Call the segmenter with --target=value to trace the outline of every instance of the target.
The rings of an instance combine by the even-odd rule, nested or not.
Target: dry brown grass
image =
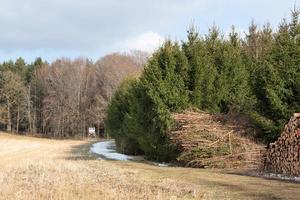
[[[77,149],[79,145],[83,147],[88,142],[72,141],[60,141],[3,135],[0,138],[0,192],[1,194],[0,199],[62,199],[60,200],[69,199],[189,199],[196,198],[200,194],[197,189],[196,185],[179,182],[166,178],[156,180],[150,177],[146,178],[140,177],[138,171],[133,169],[123,169],[110,162],[91,159],[83,159],[81,152]]]
[[[0,199],[6,200],[49,199],[128,199],[277,199],[297,199],[300,195],[300,185],[297,184],[244,176],[228,174],[223,171],[219,171],[170,167],[162,168],[142,163],[109,161],[95,160],[93,156],[87,153],[90,142],[86,141],[74,141],[68,140],[64,141],[32,138],[0,134]]]

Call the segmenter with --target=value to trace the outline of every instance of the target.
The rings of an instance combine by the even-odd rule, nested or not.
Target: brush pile
[[[287,124],[286,124],[283,132],[276,142],[270,144],[269,148],[268,148],[265,166],[266,170],[287,175],[296,176],[300,176],[300,113],[295,113],[291,118]]]
[[[203,112],[196,112],[186,111],[183,113],[172,114],[177,126],[169,133],[169,137],[174,145],[175,143],[181,153],[177,160],[183,165],[188,167],[203,168],[245,168],[250,169],[261,167],[262,159],[264,150],[263,146],[256,143],[252,140],[244,136],[249,131],[253,131],[250,127],[240,122],[229,120],[227,115],[213,115]]]

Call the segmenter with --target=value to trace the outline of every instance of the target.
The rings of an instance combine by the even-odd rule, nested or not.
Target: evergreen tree
[[[18,58],[15,62],[13,71],[19,75],[22,79],[24,82],[26,78],[26,72],[28,68],[27,69],[27,64],[26,64],[24,59],[20,57],[21,58]]]
[[[110,135],[111,137],[115,138],[118,150],[123,153],[132,154],[142,153],[138,145],[136,131],[131,129],[135,129],[127,124],[130,122],[129,116],[130,114],[130,105],[132,98],[132,94],[134,90],[134,85],[136,84],[134,80],[130,81],[128,80],[123,83],[115,93],[108,107],[107,112],[107,117],[105,121],[106,130]],[[134,118],[130,120],[135,120]]]
[[[188,67],[187,60],[185,56],[177,43],[174,44],[170,41],[166,41],[164,45],[153,55],[145,69],[141,80],[146,87],[148,88],[151,95],[161,99],[164,104],[173,111],[179,110],[187,106],[188,102],[188,94],[186,88],[187,88],[186,84],[188,75]]]
[[[199,66],[199,48],[200,44],[198,43],[202,42],[198,32],[196,30],[195,26],[191,26],[187,32],[187,41],[182,43],[182,48],[188,61],[188,78],[187,87],[189,91],[190,95],[195,89],[195,82],[197,74],[197,69]],[[192,99],[194,98],[190,97],[192,101],[194,100]]]
[[[258,61],[259,57],[259,47],[258,49],[259,41],[259,33],[258,28],[254,21],[252,21],[250,25],[248,30],[248,34],[246,34],[246,37],[244,43],[244,48],[247,55],[249,57],[252,62]]]
[[[241,111],[252,104],[251,100],[251,89],[249,83],[249,71],[247,71],[242,55],[242,51],[240,41],[238,35],[235,31],[234,27],[232,27],[232,31],[229,35],[229,41],[224,44],[225,46],[223,55],[223,59],[222,68],[220,72],[219,79],[221,87],[217,90],[221,91],[221,102],[220,107],[222,112],[237,112]]]

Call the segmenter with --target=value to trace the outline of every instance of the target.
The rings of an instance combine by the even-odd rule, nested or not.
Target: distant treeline
[[[73,60],[65,59],[58,59],[50,64],[38,58],[32,64],[26,64],[22,58],[17,59],[15,62],[11,61],[3,62],[0,66],[0,129],[11,132],[22,133],[40,133],[52,137],[85,137],[87,134],[88,127],[93,126],[99,131],[103,126],[103,122],[106,112],[106,108],[113,92],[124,79],[129,76],[138,76],[141,72],[147,56],[144,52],[134,51],[127,55],[119,54],[112,54],[104,57],[94,63],[87,59],[81,58]]]
[[[187,40],[180,43],[167,40],[164,45],[153,54],[146,66],[140,78],[125,82],[116,92],[109,106],[106,122],[107,132],[116,139],[119,150],[130,154],[143,153],[152,159],[168,161],[176,157],[177,149],[168,142],[167,132],[172,126],[171,112],[176,112],[192,107],[214,113],[242,113],[248,115],[262,132],[254,136],[266,142],[270,142],[277,138],[285,123],[294,112],[300,111],[300,35],[299,10],[294,10],[291,14],[291,21],[283,20],[275,31],[267,23],[260,29],[253,21],[249,27],[249,31],[243,37],[236,32],[234,26],[229,35],[223,35],[216,26],[211,27],[207,35],[200,35],[193,26],[188,31]]]

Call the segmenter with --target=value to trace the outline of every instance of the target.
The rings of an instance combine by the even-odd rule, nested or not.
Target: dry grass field
[[[0,133],[0,200],[21,200],[56,199],[60,200],[71,199],[171,199],[299,199],[300,195],[300,184],[239,175],[234,175],[224,171],[168,167],[160,167],[149,165],[144,163],[117,161],[112,161],[96,160],[94,155],[89,154],[89,147],[92,143],[87,141],[55,140],[33,138],[11,135]]]

